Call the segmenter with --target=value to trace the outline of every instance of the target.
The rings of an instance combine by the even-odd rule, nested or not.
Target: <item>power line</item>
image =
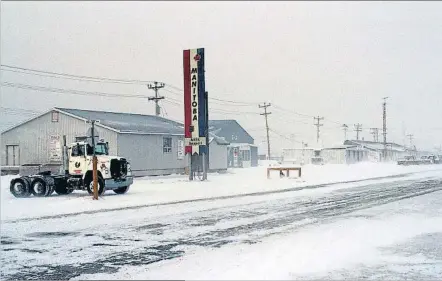
[[[274,133],[282,138],[283,138],[292,142],[299,143],[303,143],[299,141],[297,141],[293,138],[288,137],[280,133],[279,133],[272,129],[269,129],[270,132]]]
[[[20,67],[2,64],[1,66],[3,71],[13,72],[25,74],[38,76],[55,78],[82,81],[95,82],[99,83],[103,82],[106,83],[129,84],[145,85],[156,82],[151,80],[122,79],[109,78],[105,77],[97,77],[56,72],[42,70],[29,68]],[[256,106],[257,103],[234,101],[221,99],[210,97],[211,101],[212,100],[228,103],[232,105],[239,106]],[[183,90],[173,85],[164,83],[164,85],[173,88],[182,92]],[[181,95],[165,89],[163,89],[169,92],[177,95]]]
[[[209,98],[210,104],[214,104],[222,106],[227,106],[232,107],[230,106],[241,107],[245,107],[256,106],[256,104],[254,103],[246,103],[238,102],[227,100],[223,100],[215,98],[209,96]],[[165,91],[174,95],[178,96],[183,97],[183,94],[181,93],[177,93],[164,88],[163,91]]]
[[[88,96],[99,96],[117,98],[122,98],[120,97],[129,98],[133,98],[148,99],[148,97],[144,95],[119,94],[114,94],[102,92],[92,92],[67,89],[48,87],[37,86],[15,83],[5,82],[0,85],[7,87],[11,87],[29,90],[34,90],[38,91],[55,93],[64,94],[68,94]],[[215,112],[234,115],[257,115],[260,113],[255,112],[235,111],[223,110],[225,109],[210,108],[210,110]],[[180,101],[170,98],[170,100],[164,100],[164,102],[178,106],[182,106],[182,103]]]
[[[102,82],[124,84],[140,84],[145,85],[154,81],[139,80],[123,79],[119,79],[103,77],[97,77],[81,75],[69,74],[65,73],[55,72],[41,70],[14,66],[1,64],[2,70],[7,71],[20,73],[41,76],[56,78],[61,78],[75,80],[79,80],[93,82]]]
[[[1,111],[6,112],[16,112],[20,114],[39,114],[43,112],[26,109],[16,108],[3,107],[0,107]]]
[[[210,112],[220,113],[224,113],[232,115],[239,115],[237,116],[246,115],[256,115],[260,114],[258,112],[244,111],[236,111],[217,108],[211,107],[209,107]],[[182,103],[181,103],[174,99],[168,98],[168,99],[163,101],[163,102],[171,104],[182,107],[183,106]]]
[[[269,102],[268,104],[264,102],[262,106],[260,105],[258,105],[259,108],[263,108],[264,109],[264,113],[260,113],[261,116],[262,114],[265,118],[265,123],[267,135],[267,145],[268,159],[272,158],[271,157],[270,150],[270,143],[269,132],[268,119],[268,115],[272,114],[270,113],[272,112],[267,112],[267,108],[271,106],[271,105]]]
[[[214,101],[216,101],[226,103],[233,106],[255,106],[259,103],[248,102],[236,101],[224,99],[215,98],[213,97],[209,97],[209,100]],[[183,92],[183,90],[170,84],[166,84],[168,83],[164,84],[168,87],[175,89],[181,92]],[[180,93],[177,93],[166,89],[164,90],[175,95],[183,96],[182,95],[184,94]]]
[[[293,114],[304,117],[309,118],[313,117],[315,116],[300,113],[292,110],[288,110],[277,105],[274,105],[275,108],[285,112]]]
[[[29,85],[25,84],[6,82],[4,82],[0,84],[5,87],[10,87],[24,89],[40,91],[47,92],[67,94],[81,95],[92,96],[98,96],[111,97],[118,98],[116,97],[135,98],[142,98],[147,99],[147,97],[143,95],[116,94],[107,93],[103,92],[94,92],[75,90],[49,87]]]
[[[309,118],[315,117],[314,115],[310,115],[302,113],[296,112],[298,111],[290,110],[286,109],[280,106],[274,104],[274,106],[275,108],[280,110],[284,112],[294,114],[302,117]],[[331,120],[327,118],[326,122],[329,122],[334,123],[340,125],[343,123],[337,121]]]
[[[65,73],[48,71],[37,69],[27,68],[9,65],[2,64],[1,66],[3,71],[7,71],[25,74],[33,75],[56,78],[75,80],[79,81],[98,82],[112,83],[125,84],[136,84],[145,85],[156,81],[147,80],[127,79],[120,79],[104,77],[98,77],[82,75],[78,75]],[[210,100],[215,101],[222,102],[218,105],[223,105],[236,106],[256,106],[257,103],[249,102],[236,101],[211,97],[209,97]],[[313,117],[310,115],[304,114],[293,111],[286,110],[281,107],[275,106],[284,111],[301,116],[306,117]],[[171,84],[164,83],[164,85],[179,91],[182,92],[183,90]],[[106,94],[94,94],[96,95],[112,97],[123,96],[123,95],[114,95],[110,96]],[[175,93],[166,89],[163,89],[166,91],[176,95],[180,95],[182,94]],[[333,123],[340,124],[340,122],[335,121],[328,119],[327,120]],[[56,91],[60,91],[62,89],[56,89]],[[77,95],[81,91],[76,91]],[[129,97],[127,94],[123,97]],[[158,109],[156,105],[156,114]],[[84,94],[84,91],[81,92]],[[133,95],[130,97],[134,97]]]

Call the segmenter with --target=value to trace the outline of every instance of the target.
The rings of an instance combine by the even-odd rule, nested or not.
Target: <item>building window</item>
[[[241,160],[244,161],[250,161],[250,150],[241,150],[240,152],[241,156]]]
[[[172,138],[170,137],[163,137],[163,153],[171,153],[172,151]]]
[[[53,111],[52,114],[52,122],[59,122],[59,112]]]

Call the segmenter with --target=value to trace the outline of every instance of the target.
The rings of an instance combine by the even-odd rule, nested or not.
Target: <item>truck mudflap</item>
[[[132,176],[128,176],[124,179],[117,180],[111,179],[105,179],[105,189],[107,190],[111,190],[116,189],[122,187],[128,186],[133,184],[133,178]]]

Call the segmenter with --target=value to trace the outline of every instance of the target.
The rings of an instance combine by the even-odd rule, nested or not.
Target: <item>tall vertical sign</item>
[[[206,141],[207,133],[207,124],[208,124],[206,108],[207,97],[205,89],[204,51],[204,48],[183,50],[184,89],[184,101],[185,123],[185,154],[198,155],[207,154],[207,145]]]

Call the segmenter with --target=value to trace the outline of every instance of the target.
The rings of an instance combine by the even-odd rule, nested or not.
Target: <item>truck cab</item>
[[[87,143],[83,141],[71,144],[68,150],[69,166],[69,174],[74,175],[81,175],[85,174],[89,166],[92,165],[93,148]],[[99,158],[101,156],[109,156],[109,151],[107,143],[100,142],[95,145],[95,155]]]
[[[40,173],[13,179],[10,184],[10,191],[16,197],[27,197],[33,195],[38,197],[45,196],[50,196],[54,191],[60,195],[69,194],[76,190],[85,190],[92,195],[94,186],[93,181],[93,157],[95,153],[97,160],[97,172],[98,194],[101,195],[107,190],[112,190],[118,194],[125,194],[133,183],[133,177],[129,162],[123,157],[109,155],[109,144],[103,140],[95,141],[95,152],[86,137],[78,137],[69,146],[63,145],[63,160],[62,171],[58,174],[54,174],[50,171],[40,172]]]
[[[102,139],[95,144],[95,154],[97,158],[97,172],[99,180],[99,186],[102,191],[100,194],[104,192],[104,190],[111,189],[117,193],[127,188],[133,183],[133,179],[130,165],[125,158],[109,155],[109,144]],[[78,138],[77,141],[73,143],[69,146],[67,151],[68,167],[68,172],[71,177],[69,183],[77,188],[85,187],[89,192],[92,186],[93,156],[94,152],[92,146],[87,142]]]

